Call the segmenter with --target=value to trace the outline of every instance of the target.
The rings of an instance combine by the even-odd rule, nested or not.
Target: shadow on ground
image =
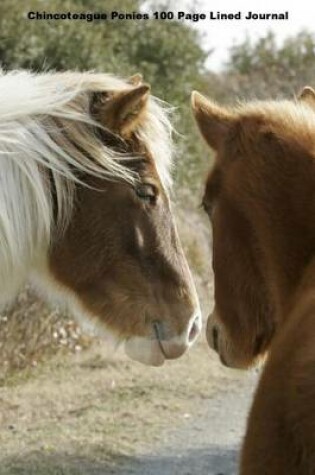
[[[163,455],[135,457],[128,456],[114,456],[106,460],[96,456],[94,458],[75,454],[35,452],[18,457],[5,459],[0,462],[0,475],[104,475],[218,475],[235,475],[237,471],[237,464],[238,448],[222,448],[213,446],[206,450],[191,450],[183,454],[172,456]]]
[[[237,471],[237,460],[239,449],[237,448],[220,449],[220,447],[210,447],[209,450],[195,450],[189,451],[185,454],[179,454],[176,456],[146,457],[131,459],[128,468],[128,461],[125,461],[125,466],[113,472],[116,475],[195,475],[236,475]]]

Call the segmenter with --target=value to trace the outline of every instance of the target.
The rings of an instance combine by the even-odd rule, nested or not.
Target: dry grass
[[[211,254],[210,250],[211,246],[211,233],[208,219],[203,211],[191,205],[188,209],[179,209],[177,213],[178,216],[179,232],[185,253],[195,276],[207,281],[211,280]]]
[[[116,463],[120,464],[125,456],[143,453],[160,444],[171,430],[202,416],[209,399],[220,387],[229,388],[238,381],[239,376],[221,366],[216,356],[210,353],[203,338],[188,354],[178,360],[169,362],[162,368],[150,368],[130,361],[120,352],[111,356],[105,353],[102,345],[96,346],[75,356],[56,357],[32,370],[32,377],[25,381],[22,373],[16,374],[10,385],[0,389],[0,444],[1,448],[0,475],[26,474],[31,475],[57,474],[68,475],[113,473],[108,469]]]
[[[19,295],[12,305],[3,310],[0,315],[0,384],[5,382],[14,372],[28,368],[36,367],[38,363],[46,359],[51,356],[59,353],[78,352],[90,345],[91,339],[83,335],[77,324],[68,316],[61,313],[56,309],[50,308],[37,297],[30,289],[26,288]]]

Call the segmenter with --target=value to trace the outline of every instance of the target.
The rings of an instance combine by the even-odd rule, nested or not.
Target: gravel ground
[[[122,356],[116,355],[110,360],[98,354],[99,348],[76,357],[58,358],[26,375],[22,373],[16,381],[11,381],[9,386],[0,387],[0,475],[179,475],[231,475],[237,473],[237,459],[253,390],[257,379],[257,373],[246,374],[226,369],[219,364],[217,356],[210,352],[202,340],[188,355],[158,370],[131,363]]]
[[[184,426],[167,434],[162,445],[139,457],[129,459],[123,466],[112,473],[122,475],[237,475],[238,458],[242,439],[245,429],[247,417],[257,380],[257,373],[251,372],[245,377],[240,378],[238,382],[234,382],[218,392],[215,397],[204,402],[204,414],[196,419],[188,420]]]

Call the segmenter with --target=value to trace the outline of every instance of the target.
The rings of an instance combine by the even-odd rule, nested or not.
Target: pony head
[[[19,142],[12,141],[11,147],[14,154],[17,149],[21,160],[13,162],[18,177],[15,208],[15,227],[22,231],[24,260],[31,265],[35,282],[50,294],[66,303],[78,318],[98,329],[100,334],[110,334],[117,343],[124,342],[128,353],[132,358],[151,365],[162,365],[165,359],[179,358],[191,345],[200,331],[201,319],[197,295],[175,226],[170,199],[171,129],[165,109],[159,101],[150,95],[150,87],[137,76],[125,81],[104,74],[74,73],[48,74],[33,76],[28,73],[22,77],[18,74],[12,78],[22,84],[27,83],[27,105],[19,96],[19,88],[15,87],[17,109],[12,108],[11,124],[12,134]]]
[[[298,101],[287,101],[253,102],[230,108],[219,105],[195,92],[192,97],[192,107],[199,128],[207,143],[215,151],[214,165],[207,178],[203,200],[203,206],[212,224],[213,236],[213,264],[215,287],[215,309],[208,319],[207,338],[210,346],[218,352],[223,363],[231,367],[246,368],[254,363],[268,351],[272,340],[284,320],[293,295],[300,281],[301,276],[313,252],[315,241],[312,216],[315,197],[315,179],[314,152],[315,136],[314,91],[305,89]]]

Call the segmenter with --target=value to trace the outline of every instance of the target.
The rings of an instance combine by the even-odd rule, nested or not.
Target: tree
[[[238,96],[267,98],[274,97],[290,97],[306,84],[313,84],[315,77],[315,35],[306,31],[302,31],[296,35],[289,37],[280,45],[276,41],[275,35],[271,32],[254,42],[247,37],[243,42],[232,47],[230,51],[230,57],[223,74],[228,80],[231,87],[230,93]]]

